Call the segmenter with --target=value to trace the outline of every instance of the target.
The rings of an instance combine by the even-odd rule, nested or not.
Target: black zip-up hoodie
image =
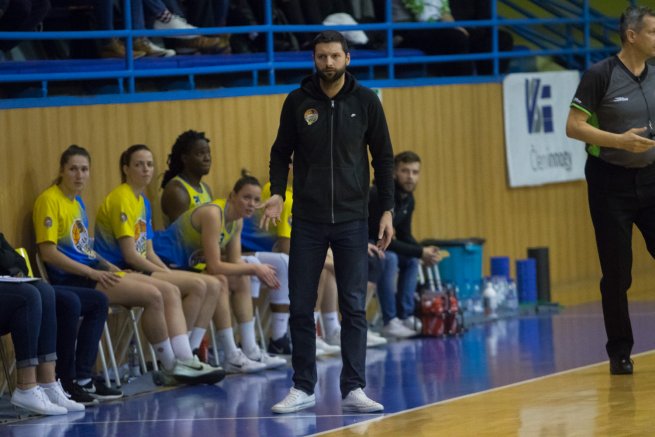
[[[339,223],[368,217],[368,197],[370,177],[367,144],[372,156],[372,164],[382,210],[391,210],[393,206],[393,152],[385,116],[379,99],[373,91],[360,85],[353,76],[346,72],[344,85],[337,95],[331,99],[323,93],[316,73],[302,80],[301,87],[288,95],[283,105],[277,137],[271,149],[270,162],[271,193],[285,197],[289,164],[293,155],[294,180],[293,185],[294,200],[292,213],[295,218],[322,223]]]

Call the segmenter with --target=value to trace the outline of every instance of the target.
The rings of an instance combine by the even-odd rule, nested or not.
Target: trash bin
[[[450,283],[457,287],[460,300],[472,298],[476,290],[479,292],[480,283],[482,279],[482,247],[485,240],[480,238],[466,238],[464,239],[427,239],[420,242],[424,246],[428,246],[433,245],[448,251],[450,256],[444,259],[438,264],[441,281],[445,283]]]

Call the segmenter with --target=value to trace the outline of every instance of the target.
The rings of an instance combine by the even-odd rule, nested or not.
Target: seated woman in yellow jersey
[[[161,186],[163,190],[161,198],[161,205],[162,209],[170,224],[186,211],[212,200],[210,187],[201,181],[211,167],[211,151],[209,145],[209,139],[201,132],[190,130],[181,134],[177,139],[168,158],[168,170],[164,173]],[[265,264],[272,264],[277,271],[286,272],[281,278],[282,288],[270,294],[271,301],[270,306],[272,314],[272,332],[281,331],[280,336],[286,334],[289,316],[288,303],[288,287],[286,281],[286,273],[289,259],[285,256],[272,254],[262,254],[258,259]],[[234,295],[232,300],[238,320],[242,338],[254,338],[253,304],[248,293],[242,292]],[[255,299],[259,296],[260,284],[259,279],[255,276],[251,276],[250,294]],[[231,327],[230,325],[222,326],[216,325],[218,329]]]
[[[209,186],[201,180],[203,176],[207,175],[211,167],[211,150],[209,145],[210,141],[203,132],[189,130],[178,136],[167,161],[168,167],[162,179],[161,185],[162,191],[160,204],[168,224],[173,222],[186,211],[202,204],[211,202],[213,197]]]
[[[239,323],[243,352],[252,361],[266,364],[266,368],[286,364],[284,359],[269,356],[258,347],[255,337],[253,311],[251,296],[258,297],[260,280],[271,289],[271,298],[273,302],[288,301],[288,287],[286,263],[282,263],[277,270],[270,264],[261,262],[255,257],[242,257],[240,236],[244,218],[253,214],[260,199],[261,188],[258,181],[250,176],[243,176],[236,184],[227,199],[219,199],[186,211],[165,230],[155,233],[154,246],[155,250],[168,265],[191,269],[200,261],[204,261],[208,274],[223,274],[227,276],[232,294],[233,311]],[[226,351],[227,362],[223,364],[227,371],[239,371],[230,365],[230,360],[240,352],[233,345],[233,335],[231,327],[225,326],[221,329],[217,326],[222,344]],[[222,320],[214,320],[218,324]]]
[[[154,162],[152,152],[144,145],[133,145],[123,152],[120,158],[121,178],[123,182],[106,197],[98,212],[96,219],[94,250],[106,260],[122,269],[127,268],[133,269],[174,285],[180,289],[191,349],[195,351],[199,348],[216,307],[217,303],[225,308],[229,308],[229,297],[227,287],[227,279],[223,276],[213,277],[192,272],[169,269],[154,252],[152,245],[153,234],[150,202],[144,195],[144,191],[152,179],[154,172]]]
[[[55,184],[44,191],[36,200],[33,215],[33,220],[39,253],[45,264],[52,283],[95,288],[107,295],[110,303],[130,307],[139,306],[144,308],[142,319],[143,330],[148,340],[155,348],[158,360],[161,361],[166,382],[215,383],[224,376],[224,372],[203,364],[192,355],[178,288],[171,284],[138,273],[125,273],[110,263],[99,258],[93,250],[88,230],[88,220],[84,204],[80,196],[87,184],[90,172],[90,154],[83,148],[72,145],[60,157],[59,176]]]

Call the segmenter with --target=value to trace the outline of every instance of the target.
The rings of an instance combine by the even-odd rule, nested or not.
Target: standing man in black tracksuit
[[[301,87],[288,95],[283,105],[278,135],[271,149],[270,164],[271,198],[263,205],[264,211],[261,225],[265,228],[279,219],[284,200],[290,160],[293,154],[293,228],[291,236],[289,272],[290,302],[290,324],[294,386],[286,397],[271,408],[274,413],[289,413],[315,406],[314,390],[317,378],[315,352],[315,326],[313,314],[319,279],[328,247],[332,247],[342,320],[341,341],[343,364],[340,382],[343,410],[358,412],[376,412],[384,410],[382,405],[364,395],[367,327],[365,308],[367,273],[369,163],[367,154],[370,149],[381,207],[385,211],[381,219],[377,245],[384,250],[389,245],[392,235],[393,195],[393,151],[382,106],[375,93],[359,84],[346,70],[351,58],[345,38],[337,31],[323,31],[313,40],[313,51],[316,73],[302,81]]]
[[[650,254],[655,257],[655,112],[655,68],[646,62],[655,56],[655,10],[634,6],[626,9],[620,20],[621,49],[619,53],[593,65],[583,76],[571,105],[566,130],[568,136],[586,142],[588,155],[585,170],[588,188],[588,199],[602,272],[600,287],[607,340],[606,350],[609,357],[611,374],[633,374],[633,364],[630,356],[634,341],[629,313],[627,293],[632,281],[632,234],[634,224],[641,231]]]

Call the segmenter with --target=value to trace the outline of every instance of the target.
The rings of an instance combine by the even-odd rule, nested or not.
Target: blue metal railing
[[[106,31],[0,32],[0,39],[29,40],[60,40],[122,38],[126,43],[127,57],[122,61],[101,59],[82,61],[37,61],[36,71],[29,71],[30,62],[0,62],[0,83],[39,83],[38,96],[34,98],[0,100],[0,107],[47,106],[51,105],[162,100],[286,92],[295,86],[279,84],[278,74],[288,70],[312,71],[313,62],[309,53],[299,54],[274,52],[273,43],[275,34],[289,32],[317,32],[325,29],[324,25],[272,25],[271,0],[265,0],[265,25],[201,28],[190,30],[130,30],[130,0],[124,0],[126,29]],[[603,16],[590,9],[588,0],[574,0],[570,5],[550,11],[573,14],[569,17],[538,18],[523,10],[523,18],[508,19],[499,16],[497,1],[491,1],[490,20],[422,23],[392,22],[391,0],[386,0],[384,22],[345,26],[329,26],[336,30],[384,31],[387,43],[383,50],[367,54],[366,58],[358,58],[357,51],[353,52],[351,68],[367,68],[370,73],[364,83],[370,86],[411,86],[427,84],[488,82],[501,80],[500,60],[541,56],[576,57],[585,59],[580,68],[586,68],[595,54],[603,55],[616,49],[609,39],[591,31],[591,25],[597,23],[604,27],[617,21]],[[248,34],[253,32],[266,35],[266,51],[250,56],[228,55],[206,55],[189,59],[185,57],[134,61],[131,55],[135,37],[170,37],[180,35]],[[391,43],[395,31],[416,29],[456,27],[488,27],[493,31],[491,52],[451,55],[429,56],[395,49]],[[478,60],[491,60],[493,64],[493,75],[451,78],[431,77],[401,79],[397,78],[397,66]],[[50,96],[51,82],[66,81],[100,80],[113,79],[116,83],[115,94],[86,97]],[[237,87],[211,90],[197,90],[196,76],[223,74],[242,73],[244,77],[250,76],[250,87]],[[186,77],[186,89],[160,92],[143,92],[138,90],[137,79]],[[498,31],[502,26],[535,42],[535,49],[522,49],[506,52],[499,52]],[[582,29],[583,37],[581,41],[558,34],[555,26]],[[515,6],[520,13],[522,8],[511,0],[500,0],[506,6]],[[549,30],[547,34],[532,30],[536,28]],[[601,43],[599,47],[591,47],[592,40]],[[68,71],[54,71],[56,67],[65,67]],[[264,79],[259,72],[265,72],[265,84],[259,83]]]

